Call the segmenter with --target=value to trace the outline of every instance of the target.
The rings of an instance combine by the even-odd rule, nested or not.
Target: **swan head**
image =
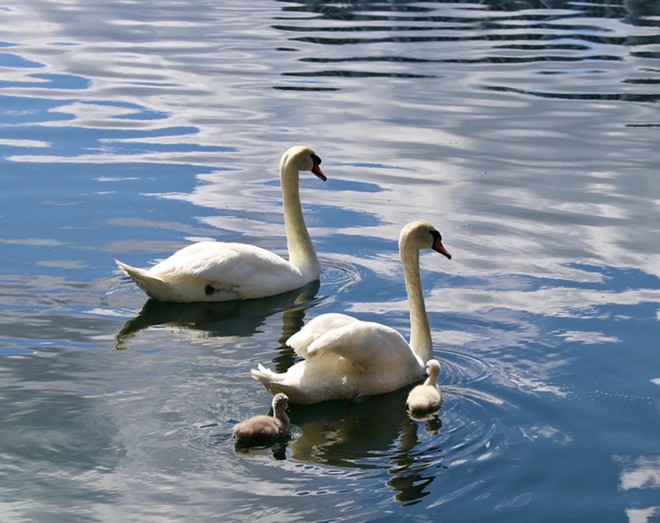
[[[430,359],[426,364],[425,373],[431,383],[436,383],[441,371],[441,364],[436,359]]]
[[[283,393],[277,393],[273,398],[272,402],[272,406],[274,413],[287,411],[289,407],[288,401],[288,397]]]
[[[453,255],[446,249],[442,243],[442,237],[432,224],[422,221],[414,221],[407,224],[401,231],[399,242],[400,248],[405,245],[418,250],[425,249],[433,249],[451,260]]]
[[[281,172],[292,169],[297,172],[302,171],[310,171],[323,181],[327,180],[326,176],[323,172],[320,167],[322,160],[310,147],[302,145],[298,145],[290,148],[283,154],[280,165]]]

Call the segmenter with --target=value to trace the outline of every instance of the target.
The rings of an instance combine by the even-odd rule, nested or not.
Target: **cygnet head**
[[[427,383],[432,384],[436,384],[440,374],[441,369],[441,365],[436,359],[430,359],[426,365],[426,369]]]
[[[278,413],[280,414],[285,412],[289,409],[288,398],[285,393],[278,393],[273,397],[272,404],[273,414],[277,417]]]
[[[412,221],[402,228],[399,240],[400,251],[406,248],[414,248],[418,250],[425,249],[432,249],[442,254],[450,260],[452,256],[442,243],[442,237],[432,224],[422,221]]]
[[[323,172],[320,167],[322,160],[310,147],[303,145],[298,145],[290,148],[283,154],[280,165],[281,172],[284,173],[291,169],[297,172],[302,171],[310,171],[323,181],[327,180],[326,176]]]

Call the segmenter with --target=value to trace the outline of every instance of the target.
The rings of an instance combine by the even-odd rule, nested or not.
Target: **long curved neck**
[[[280,167],[280,176],[283,199],[283,206],[285,227],[289,257],[289,262],[297,268],[312,281],[320,276],[320,265],[313,245],[305,224],[299,194],[299,171],[284,160]]]
[[[425,362],[432,358],[433,354],[433,349],[431,335],[421,283],[419,263],[419,250],[414,248],[406,248],[406,244],[402,243],[400,247],[400,257],[403,268],[406,290],[408,298],[410,313],[411,335],[409,344],[414,352]]]

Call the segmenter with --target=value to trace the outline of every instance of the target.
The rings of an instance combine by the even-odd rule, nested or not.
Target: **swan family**
[[[440,408],[442,398],[437,382],[440,371],[440,363],[433,359],[433,348],[420,274],[420,251],[432,250],[451,260],[452,256],[442,243],[442,236],[433,225],[425,221],[411,221],[402,228],[399,238],[399,256],[402,265],[410,319],[410,341],[390,326],[339,313],[326,313],[313,319],[285,342],[302,359],[284,372],[275,372],[260,364],[251,371],[252,377],[260,382],[273,394],[273,416],[258,416],[235,425],[234,436],[238,441],[250,443],[285,439],[289,432],[289,420],[285,412],[289,403],[310,404],[339,399],[352,399],[391,392],[420,381],[427,372],[426,383],[411,389],[405,406],[411,413],[433,411]],[[302,287],[320,278],[320,264],[304,220],[299,193],[299,172],[309,171],[325,182],[327,178],[321,168],[321,159],[309,146],[293,146],[283,154],[279,168],[288,256],[288,261],[271,251],[247,244],[204,241],[189,245],[148,269],[135,268],[117,260],[117,265],[153,300],[182,303],[238,300],[272,296]]]

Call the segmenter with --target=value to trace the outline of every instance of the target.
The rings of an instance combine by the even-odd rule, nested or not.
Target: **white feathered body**
[[[117,261],[120,268],[130,276],[142,290],[152,298],[161,301],[184,302],[224,301],[272,296],[305,285],[319,277],[313,273],[306,273],[278,255],[259,247],[247,244],[204,241],[187,246],[149,269],[138,269]]]
[[[284,373],[278,374],[260,365],[252,373],[253,377],[261,382],[273,393],[284,392],[292,403],[309,404],[332,399],[348,399],[390,392],[420,379],[424,372],[424,362],[412,350],[401,334],[394,329],[378,323],[362,321],[347,315],[331,313],[319,316],[286,341],[304,361],[296,363]]]

